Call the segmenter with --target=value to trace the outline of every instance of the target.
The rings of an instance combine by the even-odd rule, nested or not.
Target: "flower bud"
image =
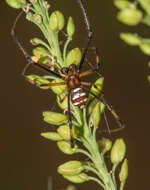
[[[44,43],[43,42],[41,39],[37,38],[32,38],[30,41],[31,44],[36,46]],[[42,47],[40,47],[40,48],[44,48]],[[44,49],[47,51],[45,48]],[[39,47],[38,47],[38,48],[39,48]]]
[[[59,113],[48,111],[44,112],[43,113],[44,121],[50,124],[57,125],[61,125],[67,123],[68,119],[66,115]]]
[[[80,173],[84,170],[84,168],[83,164],[79,161],[73,160],[74,161],[70,161],[66,162],[58,167],[58,170],[57,170],[59,174],[66,175],[76,175]]]
[[[79,48],[75,48],[73,49],[67,54],[66,61],[66,65],[69,66],[72,64],[79,65],[80,62],[82,57],[82,54]]]
[[[75,186],[73,185],[68,185],[65,190],[77,190]]]
[[[144,54],[149,55],[150,55],[150,43],[141,43],[139,46],[139,47]]]
[[[131,9],[125,9],[119,12],[117,16],[118,20],[124,24],[133,26],[139,24],[141,22],[143,15],[141,11],[137,9],[133,9],[129,8]]]
[[[93,106],[93,110],[90,116],[90,123],[92,123],[96,129],[97,127],[98,129],[101,117],[101,102],[98,102],[95,106],[94,108]]]
[[[62,30],[64,26],[65,22],[64,16],[60,11],[56,11],[52,13],[50,17],[49,24],[51,30],[55,32]]]
[[[37,24],[41,24],[42,22],[42,17],[38,14],[33,14],[33,18],[32,16],[33,21]]]
[[[73,183],[83,183],[89,180],[88,177],[89,176],[85,173],[81,173],[77,175],[63,175],[63,177],[69,181],[71,181]]]
[[[69,17],[67,25],[67,33],[70,38],[72,38],[73,34],[74,36],[75,30],[75,25],[72,17]]]
[[[121,139],[117,139],[113,145],[112,149],[111,150],[111,162],[114,164],[119,164],[124,159],[126,151],[126,146],[124,140],[120,138]]]
[[[55,132],[44,132],[40,134],[42,135],[41,136],[47,139],[54,141],[59,141],[64,139],[57,133]]]
[[[65,140],[70,140],[70,129],[69,125],[64,125],[60,126],[57,130],[58,134]],[[79,134],[79,130],[78,132],[77,127],[73,126],[72,128],[73,138],[76,138]]]
[[[56,94],[59,95],[65,93],[67,89],[66,85],[60,85],[56,86],[51,86],[52,91]],[[64,82],[65,81],[59,78],[56,78],[56,79],[51,82],[54,83]]]
[[[25,7],[27,3],[26,0],[5,0],[7,4],[11,7],[16,9],[20,9]]]
[[[136,46],[141,44],[141,39],[137,34],[127,33],[121,33],[120,36],[121,39],[128,44],[132,46]]]
[[[122,183],[125,183],[128,176],[128,163],[127,159],[125,159],[121,167],[121,172],[120,170],[119,178]]]
[[[72,149],[70,142],[62,141],[58,141],[57,144],[58,148],[65,154],[71,155],[75,153],[76,153],[77,149],[77,145],[75,145]]]
[[[128,8],[130,8],[131,3],[129,1],[125,0],[115,0],[114,3],[114,4],[118,9],[122,10]]]
[[[66,110],[68,108],[68,104],[67,99],[68,101],[67,95],[64,99],[65,94],[59,94],[61,95],[57,95],[57,102],[59,106],[61,109]],[[62,102],[62,100],[63,100],[63,101]]]
[[[104,154],[109,151],[110,151],[110,150],[112,146],[112,141],[107,138],[102,138],[99,142],[100,152],[102,152]]]
[[[49,52],[44,48],[39,46],[39,47],[34,48],[32,52],[33,54],[34,55],[38,57],[47,56],[49,56]],[[36,42],[37,42],[37,41],[36,40]]]

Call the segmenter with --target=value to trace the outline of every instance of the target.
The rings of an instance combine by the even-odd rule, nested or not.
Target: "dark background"
[[[10,34],[11,27],[18,12],[7,6],[4,1],[0,1],[0,67],[1,75],[0,95],[1,102],[0,106],[1,110],[0,145],[0,189],[7,190],[47,190],[47,178],[51,175],[53,182],[53,189],[62,189],[69,183],[56,173],[56,169],[59,164],[72,158],[62,154],[57,148],[55,143],[44,139],[40,137],[40,133],[46,125],[42,120],[42,111],[51,109],[55,100],[51,92],[43,91],[27,83],[20,74],[26,62],[24,58],[13,41]],[[126,122],[127,126],[125,130],[116,136],[122,137],[126,140],[127,148],[127,154],[129,161],[129,177],[126,189],[130,190],[137,189],[135,190],[148,189],[150,184],[149,178],[150,162],[149,139],[150,135],[149,120],[149,109],[150,105],[149,96],[149,85],[147,80],[148,70],[147,62],[150,61],[148,57],[141,53],[139,49],[128,46],[119,39],[119,33],[123,31],[136,31],[148,37],[149,28],[142,26],[130,28],[119,23],[116,19],[116,15],[117,11],[111,1],[92,1],[88,0],[86,5],[88,9],[89,18],[94,31],[94,37],[93,42],[99,49],[101,53],[102,65],[102,72],[105,78],[105,96],[115,107],[119,112],[121,116]],[[67,16],[73,16],[76,24],[76,33],[74,41],[75,46],[83,47],[86,36],[86,31],[81,12],[75,0],[70,1],[68,0],[52,0],[51,5],[62,11]],[[29,39],[38,35],[38,29],[22,17],[17,26],[17,31],[26,48],[30,53],[31,47],[29,43]],[[77,185],[78,189],[101,189],[94,183],[89,182],[81,185]]]

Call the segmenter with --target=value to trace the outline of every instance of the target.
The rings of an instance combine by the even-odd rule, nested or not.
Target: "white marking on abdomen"
[[[76,88],[72,91],[76,93],[77,92],[81,90],[81,88]]]

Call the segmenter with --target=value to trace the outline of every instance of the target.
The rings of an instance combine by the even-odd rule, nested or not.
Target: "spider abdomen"
[[[73,105],[77,106],[82,109],[86,103],[87,99],[87,95],[83,88],[82,87],[78,87],[78,88],[73,89],[72,94],[72,101]]]

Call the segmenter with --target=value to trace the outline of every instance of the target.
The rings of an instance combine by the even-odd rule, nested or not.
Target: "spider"
[[[85,7],[82,0],[77,0],[78,3],[82,11],[87,30],[88,35],[87,40],[79,66],[77,66],[74,64],[70,65],[69,67],[65,67],[61,68],[59,73],[51,70],[50,67],[47,66],[33,60],[32,58],[26,51],[21,44],[15,32],[15,26],[18,19],[20,15],[19,14],[12,28],[11,33],[16,43],[22,52],[26,59],[28,63],[24,69],[22,74],[29,82],[39,87],[44,86],[57,86],[66,85],[67,87],[67,92],[66,96],[68,97],[68,107],[67,111],[68,119],[68,123],[70,128],[70,132],[71,140],[71,142],[73,138],[72,135],[72,123],[71,106],[70,104],[72,100],[72,102],[74,106],[76,106],[81,109],[84,108],[85,105],[87,101],[88,94],[90,94],[99,101],[103,103],[110,112],[114,118],[117,122],[120,128],[124,128],[124,124],[117,113],[115,111],[107,102],[103,97],[102,99],[102,92],[98,95],[95,94],[88,89],[94,84],[90,82],[86,82],[82,81],[82,77],[92,74],[99,71],[100,65],[100,58],[99,53],[97,48],[94,48],[95,55],[96,59],[96,68],[88,70],[84,72],[81,72],[81,68],[82,69],[91,43],[92,37],[92,30],[90,25]],[[34,81],[27,78],[26,73],[25,75],[27,68],[31,65],[35,66],[55,76],[56,77],[64,80],[64,82],[58,82],[39,85]]]

